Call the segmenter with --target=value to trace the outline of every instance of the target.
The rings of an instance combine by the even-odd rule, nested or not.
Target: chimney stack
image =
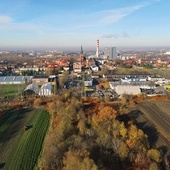
[[[96,56],[99,57],[99,40],[97,40],[96,45]]]

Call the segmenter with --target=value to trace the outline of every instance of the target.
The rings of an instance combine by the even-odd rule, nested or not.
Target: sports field
[[[26,109],[22,109],[20,110],[11,110],[5,113],[0,119],[0,169],[9,170],[30,170],[34,168],[37,163],[39,157],[42,149],[44,138],[46,134],[49,124],[50,117],[47,111],[43,109],[35,110]]]

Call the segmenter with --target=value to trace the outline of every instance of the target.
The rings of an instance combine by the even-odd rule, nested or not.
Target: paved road
[[[145,115],[155,126],[158,132],[160,132],[170,143],[170,102],[168,101],[155,102],[151,101],[153,102],[145,102],[138,104],[138,108],[141,112],[145,114]]]

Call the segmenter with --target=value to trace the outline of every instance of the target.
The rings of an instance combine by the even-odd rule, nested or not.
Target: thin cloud
[[[118,38],[118,35],[114,34],[105,34],[101,37],[104,38]]]
[[[61,14],[63,15],[56,14],[49,17],[50,16],[45,16],[33,19],[28,22],[24,22],[16,23],[18,22],[13,22],[11,18],[7,16],[0,16],[0,29],[8,30],[13,31],[31,31],[38,34],[42,35],[49,34],[53,34],[57,32],[63,32],[72,31],[79,32],[86,31],[94,29],[94,30],[98,28],[100,25],[100,27],[104,27],[109,24],[112,24],[118,22],[127,16],[147,5],[148,4],[144,4],[142,5],[138,5],[129,7],[110,10],[94,12],[90,13],[84,13],[76,11],[68,14]],[[117,38],[121,36],[123,37],[127,37],[127,35],[121,35],[111,34],[109,35],[104,35],[105,38]],[[62,15],[62,20],[61,18]],[[7,24],[4,23],[9,23]]]
[[[7,24],[12,22],[12,19],[8,16],[0,16],[0,24]]]
[[[45,29],[49,29],[47,28],[49,27],[33,23],[26,22],[24,23],[20,23],[14,22],[12,18],[8,16],[2,15],[0,15],[0,30],[10,31],[9,32],[9,33],[12,32],[19,33],[24,32],[28,32],[28,31],[36,33],[40,35],[44,35],[44,34],[43,30]]]
[[[74,13],[71,15],[70,14],[71,18],[74,18],[73,22],[78,21],[77,24],[78,22],[77,26],[84,27],[91,27],[89,28],[100,26],[104,26],[109,24],[113,24],[120,21],[121,20],[125,17],[132,14],[133,13],[138,10],[139,10],[144,7],[148,5],[148,3],[142,3],[144,4],[132,6],[124,8],[115,9],[111,10],[107,10],[95,12],[89,13],[87,14],[86,12],[85,14],[83,13],[80,14]],[[72,20],[68,21],[69,22]]]
[[[128,38],[129,36],[130,35],[126,32],[121,32],[123,33],[110,34],[106,34],[102,35],[102,38],[109,38],[107,39],[114,38]]]
[[[113,10],[105,11],[102,12],[104,16],[104,17],[101,18],[101,23],[106,24],[110,24],[115,23],[119,21],[125,17],[129,15],[138,10],[139,10],[147,5],[147,3],[146,3],[142,5],[138,5],[124,8],[117,9]]]
[[[123,32],[122,35],[123,38],[128,38],[129,36],[130,35],[126,32]]]

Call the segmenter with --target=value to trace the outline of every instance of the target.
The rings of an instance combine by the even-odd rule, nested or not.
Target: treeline
[[[162,162],[160,152],[156,149],[151,148],[146,135],[134,125],[132,121],[127,119],[124,115],[127,114],[127,109],[125,104],[118,104],[111,106],[97,100],[89,101],[88,100],[82,101],[76,97],[72,97],[69,93],[59,97],[47,104],[51,115],[52,118],[51,123],[51,127],[47,135],[39,167],[45,170],[51,169],[76,170],[95,170],[100,169],[104,170],[137,169],[160,169]]]
[[[154,72],[155,74],[166,78],[169,79],[170,79],[170,70],[168,69],[155,69]]]

